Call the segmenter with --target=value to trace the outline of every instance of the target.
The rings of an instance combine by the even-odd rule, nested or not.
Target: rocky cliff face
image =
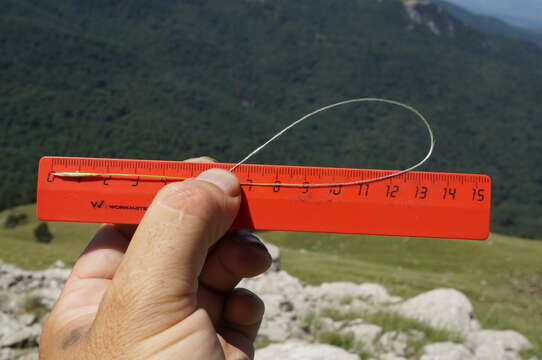
[[[447,14],[443,14],[441,8],[436,6],[427,0],[402,0],[406,12],[411,22],[407,29],[408,30],[412,30],[417,26],[425,27],[431,31],[436,36],[444,35],[454,39],[455,35],[455,30],[459,22]]]
[[[344,282],[326,283],[316,286],[309,286],[280,269],[280,250],[268,244],[275,260],[271,270],[259,277],[243,281],[240,286],[248,288],[261,296],[267,306],[258,341],[260,348],[256,353],[256,360],[292,359],[325,360],[331,359],[344,360],[368,359],[391,360],[411,359],[432,360],[519,360],[522,352],[529,349],[531,345],[525,337],[514,331],[482,330],[474,314],[472,305],[466,296],[454,289],[436,289],[408,299],[390,295],[384,287],[373,283],[357,284]],[[64,269],[61,263],[54,268],[43,271],[31,272],[0,262],[0,360],[15,359],[23,360],[38,359],[37,350],[41,326],[69,274],[69,269]]]

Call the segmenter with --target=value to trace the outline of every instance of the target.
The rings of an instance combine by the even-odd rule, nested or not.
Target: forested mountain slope
[[[486,173],[494,179],[493,231],[542,238],[542,142],[542,108],[542,50],[528,43],[505,40],[476,32],[433,5],[408,5],[396,0],[302,1],[211,0],[183,1],[159,0],[145,1],[5,0],[0,18],[0,142],[2,177],[0,181],[0,209],[34,200],[36,161],[43,155],[101,156],[164,159],[180,159],[204,153],[224,161],[236,161],[274,132],[301,115],[332,102],[354,97],[377,96],[403,101],[416,107],[430,119],[437,135],[437,149],[425,170]],[[411,115],[382,105],[353,106],[312,119],[254,158],[254,162],[358,167],[403,168],[421,158],[428,144],[422,128]]]

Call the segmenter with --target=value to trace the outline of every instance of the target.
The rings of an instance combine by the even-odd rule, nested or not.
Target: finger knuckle
[[[190,181],[192,182],[169,184],[162,189],[159,196],[162,199],[167,198],[167,204],[173,207],[188,214],[195,214],[200,215],[211,214],[220,207],[219,198],[215,192],[214,189],[206,184]]]

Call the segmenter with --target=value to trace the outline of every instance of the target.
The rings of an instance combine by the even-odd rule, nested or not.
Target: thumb
[[[96,321],[99,321],[100,313],[113,311],[116,317],[123,321],[130,320],[130,327],[139,328],[139,331],[157,333],[183,320],[196,310],[198,279],[210,247],[228,231],[238,211],[240,203],[240,187],[237,177],[229,172],[219,169],[212,169],[200,174],[197,178],[167,185],[159,192],[150,206],[135,233],[124,257],[105,296]]]

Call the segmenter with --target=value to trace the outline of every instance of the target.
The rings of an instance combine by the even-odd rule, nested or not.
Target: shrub
[[[53,237],[52,233],[49,230],[47,223],[40,223],[34,230],[34,232],[35,240],[40,243],[49,243],[52,241]]]
[[[23,213],[19,214],[9,214],[4,223],[4,228],[9,229],[15,228],[16,227],[20,225],[26,224],[28,221],[28,217],[26,214]]]

